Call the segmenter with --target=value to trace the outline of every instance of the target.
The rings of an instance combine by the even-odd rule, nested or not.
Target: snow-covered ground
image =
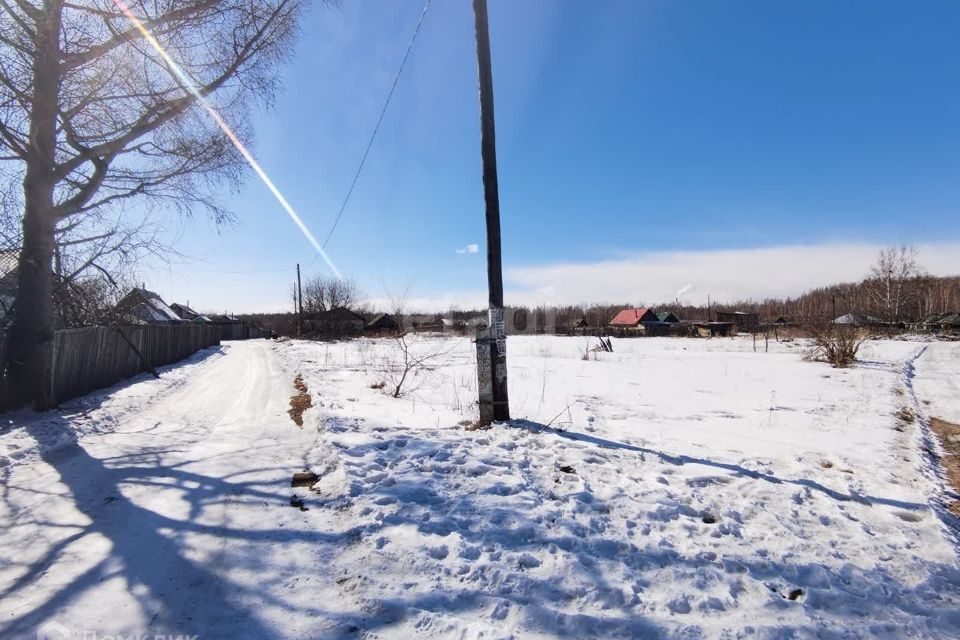
[[[145,379],[70,403],[60,412],[7,414],[0,444],[3,501],[0,508],[0,637],[34,637],[38,627],[56,620],[79,638],[121,634],[195,634],[202,638],[278,638],[817,637],[960,638],[960,590],[955,519],[937,505],[944,488],[932,467],[923,421],[931,415],[960,422],[960,343],[869,342],[852,370],[803,361],[801,342],[771,343],[769,354],[749,339],[613,339],[614,351],[583,360],[585,338],[510,337],[511,422],[482,432],[463,428],[476,418],[474,349],[467,339],[415,339],[411,352],[433,357],[406,380],[401,399],[386,395],[402,355],[393,340],[323,343],[247,341],[226,344],[164,371],[160,380]],[[294,375],[301,372],[315,403],[299,429],[286,414]],[[315,488],[290,488],[291,474],[306,469],[321,475]],[[920,421],[905,424],[894,415],[904,406],[920,413]]]

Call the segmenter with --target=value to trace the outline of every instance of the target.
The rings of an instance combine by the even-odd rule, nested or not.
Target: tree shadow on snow
[[[403,434],[341,448],[345,464],[358,470],[375,465],[389,470],[391,475],[357,473],[347,498],[327,501],[327,505],[382,505],[384,509],[356,534],[376,547],[363,561],[341,568],[349,573],[340,580],[377,581],[377,563],[392,555],[388,569],[414,571],[401,596],[391,595],[353,612],[343,606],[326,614],[339,621],[336,633],[347,636],[406,628],[444,628],[443,624],[466,625],[465,614],[504,633],[509,629],[555,637],[613,637],[636,638],[697,637],[704,628],[717,629],[718,622],[701,627],[711,616],[737,623],[743,616],[721,617],[746,592],[762,637],[831,636],[849,620],[862,628],[873,624],[878,634],[896,635],[904,618],[918,619],[918,626],[932,631],[960,624],[960,612],[954,598],[939,599],[960,576],[956,568],[932,562],[917,562],[922,578],[911,584],[879,563],[875,568],[770,560],[746,546],[734,559],[679,551],[671,545],[653,546],[638,527],[627,535],[602,523],[610,508],[591,495],[552,495],[553,481],[545,482],[522,462],[503,466],[521,479],[519,483],[484,482],[471,491],[463,481],[480,462],[493,474],[498,461],[473,450],[461,459],[449,441],[433,440],[402,428]],[[846,495],[809,480],[787,480],[730,464],[686,456],[678,456],[581,434],[554,430],[537,423],[517,421],[505,426],[571,439],[594,446],[653,454],[672,464],[701,464],[761,482],[810,488],[839,501],[867,501],[907,510],[926,506],[869,496]],[[664,579],[676,579],[676,592],[656,604],[659,617],[673,616],[668,626],[649,620],[648,592]],[[423,548],[392,548],[392,530],[402,537],[411,528],[423,535]],[[800,607],[808,625],[777,622]],[[717,585],[729,584],[729,597],[716,598]]]
[[[830,488],[814,480],[802,478],[798,479],[781,478],[769,473],[765,473],[749,469],[740,465],[712,460],[707,458],[689,456],[684,454],[674,455],[646,447],[614,441],[587,434],[554,428],[527,420],[517,420],[510,423],[513,427],[532,430],[538,433],[546,433],[570,440],[594,445],[601,448],[624,450],[653,455],[667,463],[675,465],[695,464],[732,472],[735,476],[748,478],[773,484],[795,485],[817,491],[835,500],[845,502],[856,502],[867,505],[877,504],[907,510],[925,510],[929,508],[927,504],[861,494],[855,492],[845,493]]]
[[[77,439],[75,427],[76,413],[95,410],[114,393],[143,379],[139,377],[65,404],[68,413],[33,414],[23,428],[37,442],[40,459],[54,471],[65,491],[54,483],[49,487],[15,486],[5,481],[3,498],[14,517],[2,527],[35,526],[52,540],[39,558],[22,564],[22,572],[10,584],[0,585],[0,599],[10,602],[33,600],[41,587],[50,590],[38,605],[0,621],[0,637],[34,637],[37,629],[92,593],[102,582],[121,579],[147,616],[145,628],[109,629],[109,633],[212,637],[261,638],[284,637],[284,632],[259,619],[257,609],[243,603],[262,602],[282,606],[268,591],[276,582],[255,551],[260,544],[268,548],[293,542],[328,543],[341,541],[345,535],[268,526],[254,529],[203,523],[204,513],[244,499],[249,504],[265,504],[268,509],[289,509],[290,487],[282,481],[246,480],[229,473],[216,477],[196,473],[184,468],[199,461],[167,463],[168,456],[179,452],[174,445],[147,446],[133,453],[96,458]],[[188,537],[199,536],[250,543],[249,553],[229,555],[225,561],[245,569],[263,569],[262,578],[249,585],[229,581],[214,565],[224,557],[200,560],[189,557]],[[179,519],[162,513],[163,504],[144,506],[127,497],[131,490],[176,492],[176,500],[188,503],[188,516]],[[92,561],[77,575],[66,579],[58,573],[58,563],[69,555],[73,560],[85,547],[106,540],[110,550],[91,552]],[[68,501],[71,515],[65,523],[59,506],[53,506],[53,515],[43,520],[45,507],[37,498]],[[267,473],[288,480],[290,469],[263,467],[244,471],[247,475]],[[206,349],[178,365],[196,363],[225,350]],[[156,425],[137,431],[143,435],[157,429]],[[108,612],[102,626],[112,625]]]

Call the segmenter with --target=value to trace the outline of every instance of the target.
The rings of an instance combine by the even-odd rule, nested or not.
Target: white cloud
[[[479,245],[475,243],[471,243],[462,248],[455,249],[456,253],[461,254],[475,254],[479,252]]]
[[[435,295],[413,295],[403,300],[403,307],[406,313],[429,313],[444,312],[452,310],[462,310],[485,309],[488,303],[487,293],[483,291],[461,291]],[[387,298],[374,298],[366,301],[373,309],[382,310],[389,310],[393,309],[394,302]]]
[[[685,296],[688,303],[705,302],[708,294],[715,300],[795,296],[815,287],[842,282],[861,280],[867,273],[881,246],[852,245],[792,246],[731,250],[648,252],[634,257],[586,263],[559,263],[506,269],[507,302],[515,304],[605,302],[653,303],[672,300],[678,295],[691,293],[687,283],[696,283],[696,294]],[[920,264],[933,275],[960,275],[960,243],[918,245]]]

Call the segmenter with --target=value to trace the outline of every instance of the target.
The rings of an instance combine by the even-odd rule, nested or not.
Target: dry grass
[[[303,427],[303,415],[304,411],[312,406],[312,398],[308,392],[308,388],[304,382],[301,373],[294,378],[293,385],[297,393],[291,396],[290,401],[290,408],[288,414],[294,423],[299,427]]]
[[[945,454],[941,460],[949,484],[954,492],[960,494],[960,425],[948,422],[940,418],[932,417],[930,423],[933,431],[939,439]],[[948,507],[952,513],[960,518],[960,501],[953,501]]]

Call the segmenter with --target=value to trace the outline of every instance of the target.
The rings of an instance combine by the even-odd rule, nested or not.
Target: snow
[[[528,638],[652,637],[960,637],[960,593],[954,520],[935,504],[944,487],[923,449],[928,415],[960,422],[959,343],[876,341],[865,344],[858,366],[845,371],[803,360],[803,342],[771,342],[769,353],[748,339],[614,338],[614,352],[581,356],[596,340],[529,335],[508,339],[512,422],[479,432],[463,428],[477,417],[474,347],[464,338],[415,338],[411,350],[434,358],[407,378],[400,399],[387,394],[402,355],[391,339],[333,343],[245,341],[225,344],[163,371],[160,380],[138,379],[45,414],[13,413],[0,439],[0,471],[4,476],[0,546],[0,637],[33,637],[38,626],[55,619],[76,634],[197,634],[201,637]],[[301,430],[286,415],[294,375],[301,372],[314,400]],[[321,475],[314,489],[289,487],[291,475],[305,469]],[[903,425],[894,414],[906,405],[920,413],[919,423]],[[289,506],[295,495],[307,511]]]

